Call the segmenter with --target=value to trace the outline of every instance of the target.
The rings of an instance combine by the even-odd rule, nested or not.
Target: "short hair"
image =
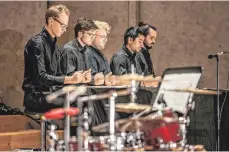
[[[143,35],[146,37],[149,33],[150,28],[151,28],[156,31],[157,31],[156,27],[147,23],[141,22],[140,22],[138,26],[140,27],[143,32]]]
[[[48,23],[48,19],[51,17],[58,18],[59,16],[59,14],[64,13],[66,13],[66,15],[70,16],[70,12],[68,8],[64,5],[60,4],[56,5],[54,5],[48,8],[45,14],[45,21],[47,25]]]
[[[78,19],[74,27],[75,35],[76,39],[78,36],[78,32],[83,31],[95,30],[98,29],[98,28],[93,21],[88,19],[84,17],[82,17]]]
[[[142,34],[143,36],[143,31],[138,27],[132,27],[128,28],[125,32],[124,37],[124,45],[127,45],[128,41],[128,38],[132,38],[134,40],[140,35],[138,34]]]
[[[106,31],[107,34],[109,34],[111,30],[111,26],[107,23],[102,21],[93,20],[95,21],[93,21],[98,28],[98,29],[102,29]]]

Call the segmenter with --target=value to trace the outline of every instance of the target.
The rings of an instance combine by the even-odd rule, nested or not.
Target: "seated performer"
[[[148,71],[141,68],[138,58],[136,58],[136,54],[141,51],[142,47],[141,49],[144,40],[144,36],[142,31],[141,28],[137,27],[131,27],[126,30],[126,31],[124,35],[124,44],[121,50],[114,54],[111,60],[110,66],[112,71],[114,75],[122,75],[132,73],[131,63],[132,64],[133,64],[135,68],[135,69],[134,73],[142,75],[148,75]],[[146,90],[141,89],[140,88],[136,94],[137,98],[136,102],[140,104],[150,104],[151,98],[152,98],[152,94]],[[130,99],[125,98],[121,98],[117,101],[120,102],[130,102]]]
[[[61,68],[62,72],[66,75],[71,75],[76,71],[84,71],[82,76],[86,79],[82,82],[87,83],[91,82],[91,70],[88,64],[88,59],[85,55],[86,48],[91,45],[95,37],[95,34],[97,27],[92,20],[89,20],[85,18],[79,18],[74,28],[75,34],[75,39],[71,41],[64,45],[62,49],[61,60],[60,59],[61,64]],[[99,80],[95,82],[99,84],[102,83],[102,85],[104,81],[103,74],[98,74],[95,79]],[[97,78],[102,78],[100,79],[96,79]]]
[[[42,113],[54,108],[58,107],[62,107],[63,102],[57,103],[59,102],[49,103],[46,101],[44,92],[49,91],[49,87],[55,85],[72,84],[81,83],[82,79],[82,75],[77,72],[73,72],[71,76],[63,76],[60,70],[59,60],[60,58],[60,52],[56,44],[57,38],[61,36],[65,32],[67,27],[70,14],[69,10],[66,6],[62,5],[54,5],[47,10],[45,14],[45,25],[40,33],[32,37],[28,42],[25,47],[24,54],[24,79],[23,83],[22,88],[24,92],[24,102],[25,110],[38,113]]]
[[[96,30],[96,35],[94,41],[93,41],[91,46],[88,47],[86,51],[86,55],[88,58],[89,67],[91,68],[92,77],[94,77],[96,74],[101,73],[104,75],[105,79],[105,80],[104,84],[110,86],[113,85],[110,80],[111,76],[111,73],[110,66],[107,59],[103,53],[102,51],[104,50],[107,40],[107,36],[110,32],[111,28],[110,25],[105,22],[98,21],[94,21],[94,22],[98,28],[97,32]],[[109,109],[106,108],[105,104],[109,104],[107,103],[107,99],[103,100],[101,100],[99,101],[94,103],[94,107],[95,113],[97,116],[96,124],[98,124],[103,123],[108,121],[108,113]],[[95,95],[96,94],[102,93],[106,90],[102,89],[103,90],[97,89],[92,89],[92,91]],[[92,86],[94,84],[93,80],[92,82]]]
[[[142,30],[143,34],[145,38],[143,42],[143,46],[139,54],[140,56],[142,67],[146,62],[145,68],[148,68],[149,74],[154,76],[154,77],[156,76],[153,68],[153,63],[151,59],[151,56],[149,50],[152,49],[152,48],[155,43],[155,42],[157,35],[156,27],[153,26],[140,21],[139,26]]]
[[[105,81],[104,84],[109,86],[113,84],[112,83],[109,78],[110,78],[112,73],[111,74],[110,66],[107,59],[103,53],[102,51],[104,50],[107,40],[107,36],[110,32],[111,28],[109,24],[105,22],[98,21],[94,21],[94,22],[98,28],[97,32],[96,30],[96,35],[94,41],[93,40],[91,47],[90,45],[86,51],[86,54],[89,59],[89,66],[91,69],[92,76],[94,76],[98,73],[103,73],[105,77]]]
[[[143,42],[143,45],[141,50],[137,55],[137,57],[139,61],[140,65],[143,71],[144,70],[146,69],[148,74],[146,74],[152,76],[156,79],[159,80],[162,78],[159,76],[156,77],[153,66],[153,62],[152,62],[149,50],[152,48],[155,43],[155,42],[157,35],[156,27],[153,26],[145,23],[140,21],[139,26],[141,29],[145,38]],[[142,85],[147,86],[152,86],[157,87],[158,83],[151,83],[143,82]]]

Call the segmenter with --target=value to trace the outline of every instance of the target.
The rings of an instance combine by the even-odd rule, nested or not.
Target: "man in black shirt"
[[[91,72],[90,68],[88,64],[88,58],[87,58],[85,53],[87,46],[90,46],[95,37],[95,34],[97,27],[92,20],[89,20],[85,18],[79,18],[74,28],[75,34],[75,39],[69,42],[63,46],[61,57],[61,68],[62,72],[66,75],[71,75],[76,71],[84,71],[83,74],[85,77],[84,83],[89,83],[91,80]],[[102,77],[102,84],[104,81],[103,75],[99,74],[97,76],[98,79]]]
[[[55,85],[72,84],[81,83],[82,79],[81,73],[76,72],[71,75],[73,76],[63,76],[60,70],[59,59],[60,61],[60,53],[56,43],[57,37],[60,37],[66,30],[67,25],[68,27],[68,22],[70,13],[67,7],[63,5],[56,5],[51,7],[46,11],[45,15],[45,19],[46,23],[44,27],[40,33],[32,37],[28,42],[25,47],[24,56],[24,79],[23,83],[22,88],[24,92],[24,103],[25,109],[29,111],[34,112],[42,113],[54,108],[62,106],[62,103],[55,103],[51,104],[47,102],[45,98],[47,96],[42,92],[49,91],[49,87]]]
[[[111,60],[110,66],[112,71],[114,75],[122,75],[132,73],[131,63],[132,64],[133,64],[135,68],[134,74],[135,73],[142,75],[148,75],[147,70],[143,71],[138,60],[138,58],[136,58],[136,54],[140,51],[144,40],[144,36],[140,28],[136,27],[131,27],[126,30],[126,31],[124,35],[124,44],[121,50],[120,50],[115,54],[113,56]],[[149,104],[152,97],[150,92],[146,91],[148,90],[139,89],[136,95],[138,97],[137,98],[136,102],[140,104]],[[116,100],[121,103],[126,102],[130,102],[130,98],[125,97],[121,97]],[[125,117],[127,116],[121,114],[120,117]]]
[[[89,60],[89,66],[91,69],[92,74],[93,78],[97,73],[103,73],[105,78],[105,80],[104,84],[109,86],[113,85],[113,84],[110,78],[112,77],[112,72],[111,74],[110,66],[107,59],[102,51],[104,50],[107,40],[107,36],[110,32],[111,28],[109,24],[105,22],[99,21],[93,21],[96,25],[98,28],[98,30],[96,32],[96,36],[91,46],[90,45],[86,51],[86,54]]]
[[[149,51],[153,46],[155,43],[156,38],[157,36],[157,32],[156,27],[153,26],[142,22],[141,23],[140,21],[139,26],[142,30],[143,32],[144,37],[145,35],[144,43],[143,47],[140,53],[139,54],[140,59],[142,64],[147,64],[150,75],[154,75],[152,76],[156,77],[153,67],[153,63],[151,59],[151,56]]]
[[[86,51],[86,56],[88,57],[89,65],[90,69],[91,67],[92,76],[93,78],[96,74],[101,73],[104,75],[105,79],[105,83],[100,85],[113,85],[113,84],[110,78],[112,77],[110,67],[107,59],[103,53],[102,51],[104,50],[107,40],[107,36],[110,32],[110,26],[106,22],[98,21],[93,21],[99,29],[96,32],[96,36],[92,43],[92,45],[88,47]],[[98,124],[103,123],[108,121],[108,111],[109,111],[105,105],[105,104],[109,104],[106,102],[108,101],[106,98],[105,100],[101,100],[94,103],[94,107],[95,113],[97,115],[95,118],[95,125]],[[92,89],[93,94],[98,94],[109,91],[107,89]],[[94,83],[95,82],[90,83],[93,85]]]
[[[136,57],[135,57],[138,52],[140,52],[144,39],[144,37],[142,33],[138,27],[131,27],[127,29],[124,35],[124,44],[121,50],[114,54],[111,60],[110,66],[112,71],[114,75],[122,75],[130,73],[132,73],[131,64],[133,64],[135,68],[135,73],[139,74],[143,74],[145,75],[148,73],[143,73],[146,71],[142,71],[142,70],[138,61]]]

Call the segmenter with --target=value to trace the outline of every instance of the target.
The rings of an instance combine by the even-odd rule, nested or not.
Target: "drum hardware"
[[[109,97],[110,103],[110,121],[109,125],[110,141],[110,150],[112,151],[116,150],[116,144],[115,129],[115,98],[117,97],[117,93],[116,92],[112,92],[112,94],[110,98]]]
[[[55,151],[55,150],[56,146],[55,148],[56,143],[58,140],[58,136],[56,132],[55,132],[57,127],[53,124],[51,124],[50,127],[50,129],[48,133],[49,139],[49,145],[50,143],[49,151]]]
[[[77,134],[78,136],[78,143],[77,147],[79,151],[88,151],[89,149],[88,145],[89,143],[89,138],[88,140],[89,132],[89,117],[88,108],[86,107],[83,108],[83,102],[76,102],[78,103],[78,107],[79,109],[83,109],[83,112],[80,113],[78,120]]]
[[[159,149],[165,150],[169,150],[177,147],[177,144],[173,142],[165,143],[164,143],[162,139],[159,138],[158,141],[159,145]]]
[[[192,109],[194,109],[195,105],[195,101],[192,100],[193,94],[192,92],[190,95],[189,93],[188,103],[187,103],[184,115],[181,117],[179,117],[180,131],[180,132],[182,139],[180,142],[181,146],[185,146],[187,143],[187,136],[186,138],[187,132],[187,126],[189,126],[190,122],[190,120],[188,116],[189,111]]]
[[[110,98],[110,115],[111,119],[110,117],[109,130],[110,136],[111,139],[110,144],[114,146],[110,146],[110,148],[115,149],[116,149],[116,144],[115,129],[114,123],[115,115],[115,97],[120,96],[122,96],[130,94],[130,90],[129,89],[125,90],[127,89],[123,90],[117,91],[110,91],[107,93],[100,94],[96,95],[87,96],[79,98],[77,102],[78,104],[78,108],[81,109],[82,109],[84,101],[85,102],[87,102],[95,100],[99,100],[103,99]],[[85,151],[89,150],[88,147],[88,140],[87,138],[89,134],[89,126],[88,110],[86,109],[84,109],[84,115],[83,119],[79,118],[82,116],[80,115],[79,115],[77,131],[78,135],[78,150],[80,151],[84,150]],[[84,125],[81,125],[82,124]]]
[[[50,103],[54,102],[57,97],[61,95],[66,94],[64,105],[64,113],[65,119],[64,121],[65,125],[64,130],[64,134],[65,150],[68,151],[69,151],[69,147],[70,131],[70,114],[68,114],[70,107],[70,103],[74,101],[75,101],[76,97],[85,93],[86,91],[86,87],[84,86],[77,87],[73,85],[69,85],[69,86],[64,87],[61,89],[55,92],[54,92],[47,96],[46,97],[47,102]],[[71,95],[70,93],[71,91]],[[60,116],[59,114],[58,116]],[[78,115],[78,112],[77,113]]]
[[[110,98],[110,122],[108,123],[101,124],[92,128],[96,132],[103,132],[101,131],[109,132],[110,136],[100,136],[99,138],[90,136],[89,127],[90,123],[90,118],[88,106],[81,110],[78,119],[79,123],[78,128],[82,128],[81,133],[77,128],[78,134],[78,142],[76,137],[72,138],[73,137],[69,138],[69,150],[79,150],[90,151],[97,150],[95,151],[105,150],[116,151],[131,150],[138,150],[136,151],[146,150],[147,146],[149,146],[148,149],[153,150],[173,150],[179,147],[179,146],[186,150],[191,150],[195,149],[194,146],[186,144],[187,140],[186,139],[187,130],[186,128],[189,124],[190,121],[188,115],[187,117],[189,111],[194,108],[194,104],[195,102],[191,100],[191,94],[183,117],[175,118],[173,111],[169,110],[167,111],[168,107],[163,99],[163,91],[158,101],[162,107],[154,113],[150,115],[142,117],[145,113],[153,111],[152,107],[147,105],[143,109],[143,105],[137,104],[132,102],[128,104],[130,110],[134,110],[142,108],[141,112],[129,119],[122,119],[115,121],[114,118],[115,108],[119,107],[115,103],[115,99],[120,93],[120,92],[111,91],[105,94],[95,95],[83,97],[78,99],[78,107],[82,109],[82,104],[91,100],[95,100],[105,98]],[[147,145],[148,143],[145,134],[149,132],[151,130],[151,138],[157,140],[157,144],[153,144]],[[57,145],[54,149],[61,150],[65,149],[65,142],[58,140]],[[179,136],[175,134],[179,131],[182,138],[180,141],[176,138]],[[79,148],[80,140],[79,142],[80,137],[82,141],[82,146],[81,150]],[[133,93],[133,90],[129,91],[121,93],[122,94]],[[53,151],[53,145],[51,145],[49,149]],[[168,136],[164,136],[163,133],[168,133]],[[55,138],[54,134],[51,134],[52,138]],[[116,129],[120,134],[115,133]],[[125,108],[127,109],[127,103]],[[55,132],[55,129],[51,131]],[[65,114],[68,115],[67,111]],[[157,132],[158,134],[154,134]]]

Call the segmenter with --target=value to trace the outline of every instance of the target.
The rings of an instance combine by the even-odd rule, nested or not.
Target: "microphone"
[[[229,52],[218,52],[220,53],[212,54],[208,55],[208,58],[211,59],[215,57],[217,57],[224,54],[229,54]]]
[[[78,87],[77,87],[73,85],[69,85],[69,86],[64,87],[61,89],[46,96],[46,99],[48,103],[52,103],[58,96],[65,94],[71,91],[77,90]]]
[[[85,94],[87,90],[87,87],[85,86],[79,86],[77,89],[69,94],[66,99],[71,103],[74,101],[75,101],[76,98],[81,95]]]

